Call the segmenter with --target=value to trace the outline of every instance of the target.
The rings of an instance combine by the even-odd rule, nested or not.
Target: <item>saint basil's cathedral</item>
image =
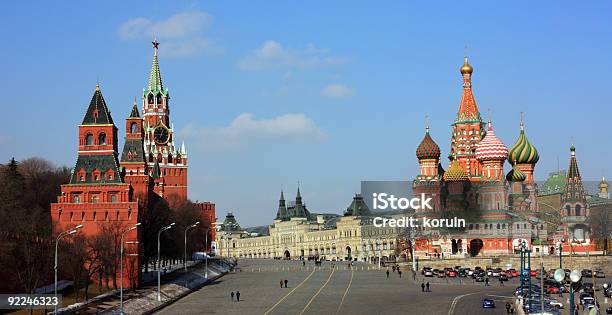
[[[464,230],[422,230],[417,232],[415,252],[420,255],[494,255],[514,253],[523,242],[547,253],[553,253],[560,243],[576,252],[594,251],[594,244],[590,239],[586,222],[589,215],[589,208],[579,172],[574,145],[570,151],[570,164],[565,191],[561,197],[563,208],[557,210],[562,223],[555,227],[539,208],[537,184],[534,179],[534,173],[539,156],[535,146],[527,139],[522,114],[518,139],[509,150],[495,134],[491,119],[484,123],[475,100],[472,87],[473,68],[466,57],[460,71],[463,81],[463,93],[457,114],[453,123],[448,169],[444,170],[440,161],[441,151],[426,127],[425,136],[416,150],[420,172],[413,181],[413,195],[417,196],[423,193],[432,199],[432,209],[416,210],[416,217],[439,218],[454,217],[465,218],[467,222]],[[506,159],[512,167],[508,173],[503,172]]]
[[[153,41],[154,52],[153,62],[148,85],[142,92],[142,116],[135,101],[125,121],[125,142],[120,156],[118,149],[118,130],[103,96],[99,85],[97,85],[82,122],[78,127],[78,155],[69,183],[62,186],[57,202],[51,205],[51,215],[57,231],[65,231],[82,223],[84,235],[90,236],[98,234],[111,223],[122,231],[144,220],[144,213],[153,198],[164,198],[171,207],[187,200],[188,194],[188,157],[184,142],[179,147],[170,119],[169,92],[162,82],[157,53],[159,42]],[[215,222],[215,204],[207,202],[194,204],[201,210],[201,215],[209,222]],[[139,229],[126,233],[125,241],[143,241]],[[131,266],[140,266],[140,255],[129,258]],[[136,248],[126,248],[126,253],[142,253],[138,245],[131,245]]]

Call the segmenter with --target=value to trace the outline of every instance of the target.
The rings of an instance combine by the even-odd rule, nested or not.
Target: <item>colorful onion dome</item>
[[[539,159],[539,155],[535,147],[530,143],[525,135],[524,129],[524,125],[521,116],[520,132],[519,136],[516,142],[512,147],[509,152],[509,160],[519,164],[536,164]]]
[[[485,136],[477,146],[475,151],[475,155],[476,159],[480,161],[491,160],[498,160],[503,161],[508,158],[508,151],[506,147],[502,141],[494,134],[491,121],[489,120],[488,126],[488,130]]]
[[[444,173],[443,179],[448,182],[452,182],[467,181],[468,177],[465,171],[460,166],[456,159],[452,161],[450,167]]]
[[[460,69],[460,72],[463,74],[472,74],[473,72],[473,67],[469,64],[467,56],[464,59],[464,63]]]
[[[432,138],[429,133],[429,127],[427,127],[425,135],[419,146],[418,146],[416,151],[416,155],[419,160],[424,159],[439,159],[441,154],[440,148]]]
[[[520,170],[518,168],[515,164],[510,172],[507,173],[506,179],[510,182],[523,182],[525,179],[526,181],[526,175]]]

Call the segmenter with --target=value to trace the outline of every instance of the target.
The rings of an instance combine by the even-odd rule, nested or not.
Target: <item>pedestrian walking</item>
[[[425,284],[422,282],[421,286],[422,290],[422,292],[425,292]]]
[[[288,282],[288,281],[286,278],[284,281],[285,288],[287,288]]]
[[[485,286],[489,286],[489,279],[487,276],[485,279]]]
[[[306,262],[303,260],[302,262],[304,267],[306,264]]]
[[[231,300],[234,301],[234,297],[235,293],[232,291],[230,295],[231,295]]]
[[[392,271],[395,272],[396,271],[396,267],[394,266],[392,266]]]
[[[402,277],[402,273],[401,270],[398,270],[399,277],[401,278]]]
[[[505,309],[506,307],[507,314],[511,313],[510,312],[510,308],[511,306],[509,302],[506,302]]]
[[[388,269],[386,271],[386,277],[389,278],[389,275],[390,273]]]
[[[501,277],[499,278],[500,286],[504,286],[503,280]]]
[[[426,284],[426,291],[429,292],[430,292],[430,285],[428,281]]]
[[[283,281],[281,278],[280,283],[280,288],[283,288]]]
[[[240,295],[241,295],[239,291],[236,292],[236,296],[238,303],[240,300]]]

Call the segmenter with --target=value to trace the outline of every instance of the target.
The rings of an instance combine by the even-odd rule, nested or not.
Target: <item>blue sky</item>
[[[557,158],[564,169],[568,162],[570,141],[575,143],[583,178],[612,177],[610,136],[612,57],[612,2],[528,1],[507,3],[447,1],[429,5],[399,1],[380,6],[360,4],[353,1],[281,1],[205,2],[100,1],[80,3],[60,2],[50,6],[27,2],[9,2],[0,14],[3,46],[0,52],[3,122],[0,126],[0,158],[42,156],[60,165],[73,166],[76,156],[77,129],[98,80],[122,135],[124,119],[147,82],[152,56],[151,39],[158,36],[162,77],[171,94],[171,118],[180,139],[185,139],[190,160],[190,198],[217,202],[219,217],[232,210],[244,226],[268,224],[275,215],[279,191],[283,186],[289,199],[294,198],[297,181],[301,182],[303,197],[312,212],[341,212],[359,189],[361,180],[411,180],[419,170],[414,150],[423,136],[425,115],[429,115],[432,135],[447,155],[450,142],[450,125],[456,112],[462,91],[459,69],[466,46],[474,71],[473,82],[477,104],[484,115],[491,108],[496,134],[510,147],[518,136],[519,112],[525,111],[527,135],[541,153],[535,176],[540,180],[557,168]]]

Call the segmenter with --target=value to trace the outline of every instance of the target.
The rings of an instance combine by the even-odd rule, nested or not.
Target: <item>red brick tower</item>
[[[82,232],[86,237],[108,232],[122,231],[138,222],[139,212],[138,203],[133,200],[130,185],[124,182],[119,169],[117,145],[117,131],[98,84],[83,120],[79,126],[78,157],[69,183],[61,186],[61,193],[56,203],[51,204],[51,216],[57,233],[81,224],[84,226]],[[131,282],[137,283],[138,272],[124,278],[126,286]],[[138,231],[135,230],[126,235],[126,240],[134,241],[138,239]],[[138,260],[135,256],[129,265],[139,266]],[[126,249],[133,252],[137,250]]]
[[[140,116],[135,100],[130,116],[126,120],[126,131],[125,142],[121,158],[121,166],[124,173],[124,181],[132,186],[132,190],[133,200],[140,201],[141,205],[147,198],[148,193],[150,192],[152,187],[147,164],[144,153],[144,139],[143,120]]]
[[[452,160],[457,160],[460,167],[465,171],[470,181],[480,181],[481,169],[480,163],[476,160],[475,155],[476,146],[478,145],[485,134],[484,125],[473,95],[471,79],[473,69],[466,56],[463,65],[460,69],[463,79],[463,93],[455,121],[452,125],[452,130],[451,151],[448,157]]]
[[[187,199],[187,155],[184,144],[177,146],[173,127],[170,121],[169,97],[168,89],[164,88],[158,62],[157,51],[159,43],[154,40],[153,45],[154,51],[153,62],[148,87],[143,91],[144,144],[144,153],[149,168],[154,170],[157,163],[159,170],[156,180],[156,191],[171,203],[178,201],[183,201]],[[156,174],[151,174],[154,179]]]

